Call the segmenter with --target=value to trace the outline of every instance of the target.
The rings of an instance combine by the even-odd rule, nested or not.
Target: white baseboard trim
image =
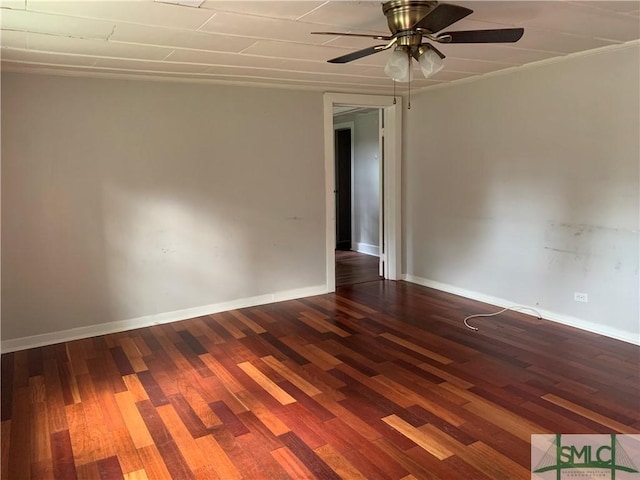
[[[174,322],[225,311],[251,307],[311,296],[324,294],[328,292],[327,284],[283,291],[208,305],[135,318],[104,323],[54,332],[6,340],[0,343],[0,352],[5,353],[80,339],[119,332],[161,324]]]
[[[375,256],[379,256],[379,246],[364,243],[356,242],[353,249],[357,252]]]
[[[619,340],[636,345],[640,345],[640,337],[630,332],[608,327],[574,317],[549,311],[535,307],[531,307],[538,311],[544,319],[583,330]],[[497,306],[502,308],[509,307],[513,307],[519,304],[500,298],[461,288],[451,285],[427,279],[409,274],[404,274],[403,279],[408,282],[417,284],[485,303]],[[535,313],[525,310],[519,310],[519,313],[535,316]]]

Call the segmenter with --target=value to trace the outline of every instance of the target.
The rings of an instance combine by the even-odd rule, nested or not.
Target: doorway
[[[380,254],[382,222],[381,183],[381,138],[380,129],[382,112],[377,108],[347,106],[334,107],[335,167],[335,197],[336,239],[335,266],[336,286],[340,286],[380,280],[383,272]]]
[[[400,201],[401,197],[400,186],[401,124],[402,104],[401,97],[394,103],[393,97],[351,94],[338,94],[326,93],[324,97],[325,166],[326,210],[326,283],[328,292],[335,291],[336,281],[336,267],[335,258],[337,242],[339,237],[337,224],[339,216],[336,209],[338,199],[336,195],[339,186],[336,176],[336,147],[334,133],[333,110],[335,106],[351,106],[359,108],[371,108],[380,110],[380,191],[380,202],[379,271],[385,279],[400,280],[401,243],[400,238]]]

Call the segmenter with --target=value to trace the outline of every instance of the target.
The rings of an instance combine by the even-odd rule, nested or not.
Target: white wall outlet
[[[574,300],[578,302],[582,302],[587,303],[588,301],[588,295],[587,293],[579,292],[574,292]]]

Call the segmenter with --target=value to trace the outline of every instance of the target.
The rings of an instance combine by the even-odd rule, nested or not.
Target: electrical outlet
[[[578,302],[582,302],[587,303],[588,301],[588,294],[586,293],[578,292],[574,292],[574,300]]]

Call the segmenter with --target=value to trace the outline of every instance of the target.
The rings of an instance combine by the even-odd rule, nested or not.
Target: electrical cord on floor
[[[529,310],[535,313],[540,321],[542,317],[538,311],[530,307],[522,306],[516,305],[518,306],[507,307],[497,312],[488,314],[476,314],[468,316],[464,319],[464,325],[468,328],[474,331],[478,331],[478,328],[469,324],[468,321],[469,319],[479,317],[490,317],[499,315],[506,311],[510,310],[514,311],[525,310]]]

